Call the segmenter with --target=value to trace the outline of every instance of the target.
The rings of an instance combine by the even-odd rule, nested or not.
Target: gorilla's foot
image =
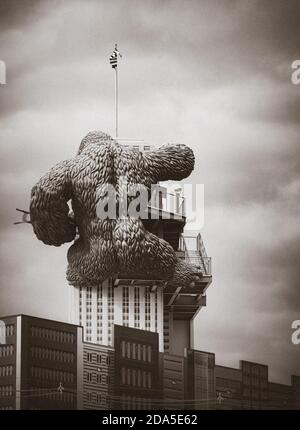
[[[194,287],[196,282],[200,280],[202,276],[202,273],[200,269],[182,260],[178,259],[176,263],[173,277],[170,282],[171,285],[177,287],[181,287],[185,288],[190,287]]]

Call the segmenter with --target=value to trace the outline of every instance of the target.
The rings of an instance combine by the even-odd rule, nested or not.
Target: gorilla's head
[[[79,155],[88,145],[95,144],[101,145],[110,144],[117,144],[115,140],[113,140],[111,136],[101,131],[96,130],[88,133],[82,140],[79,147],[78,154]]]

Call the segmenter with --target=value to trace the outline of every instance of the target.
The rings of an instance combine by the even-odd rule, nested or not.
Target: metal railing
[[[155,145],[151,144],[148,143],[141,139],[123,138],[115,138],[116,141],[126,149],[127,148],[136,151],[147,152],[155,149]]]
[[[170,214],[174,214],[183,217],[185,216],[185,198],[179,194],[170,193],[166,192],[164,187],[157,187],[157,191],[152,192],[152,197],[149,203],[150,207]]]
[[[212,274],[211,265],[211,257],[208,257],[205,248],[202,238],[200,233],[197,235],[186,235],[184,234],[180,236],[179,243],[179,251],[184,253],[185,260],[196,266],[200,267],[204,274],[209,276]]]

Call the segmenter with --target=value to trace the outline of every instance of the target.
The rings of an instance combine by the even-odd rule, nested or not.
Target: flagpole
[[[117,48],[117,44],[116,42],[114,51],[113,52],[110,57],[110,63],[113,69],[115,69],[115,136],[117,139],[118,135],[118,69],[118,57],[123,57],[120,53]]]
[[[117,138],[118,136],[118,69],[119,68],[115,67],[115,134]]]

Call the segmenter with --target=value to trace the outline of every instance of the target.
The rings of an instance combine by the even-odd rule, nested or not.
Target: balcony
[[[200,233],[196,236],[182,234],[179,239],[179,248],[177,254],[178,257],[183,259],[188,262],[197,267],[199,267],[203,274],[210,277],[212,273],[211,268],[211,257],[208,257],[205,248],[202,238]]]
[[[115,138],[115,139],[119,145],[120,144],[124,149],[130,149],[134,151],[141,152],[147,152],[155,149],[155,145],[151,144],[148,143],[141,139],[123,138]]]
[[[174,193],[167,192],[167,188],[162,186],[156,185],[153,189],[151,195],[151,200],[148,205],[151,215],[151,219],[176,220],[185,220],[185,199],[180,192]]]
[[[207,256],[205,248],[202,239],[200,232],[198,235],[180,235],[178,252],[175,252],[177,256],[194,265],[200,269],[202,273],[200,280],[195,282],[195,285],[184,288],[173,288],[172,285],[167,285],[164,290],[164,305],[166,310],[172,310],[174,319],[192,319],[204,305],[206,307],[206,290],[212,281],[211,270],[211,258]]]

